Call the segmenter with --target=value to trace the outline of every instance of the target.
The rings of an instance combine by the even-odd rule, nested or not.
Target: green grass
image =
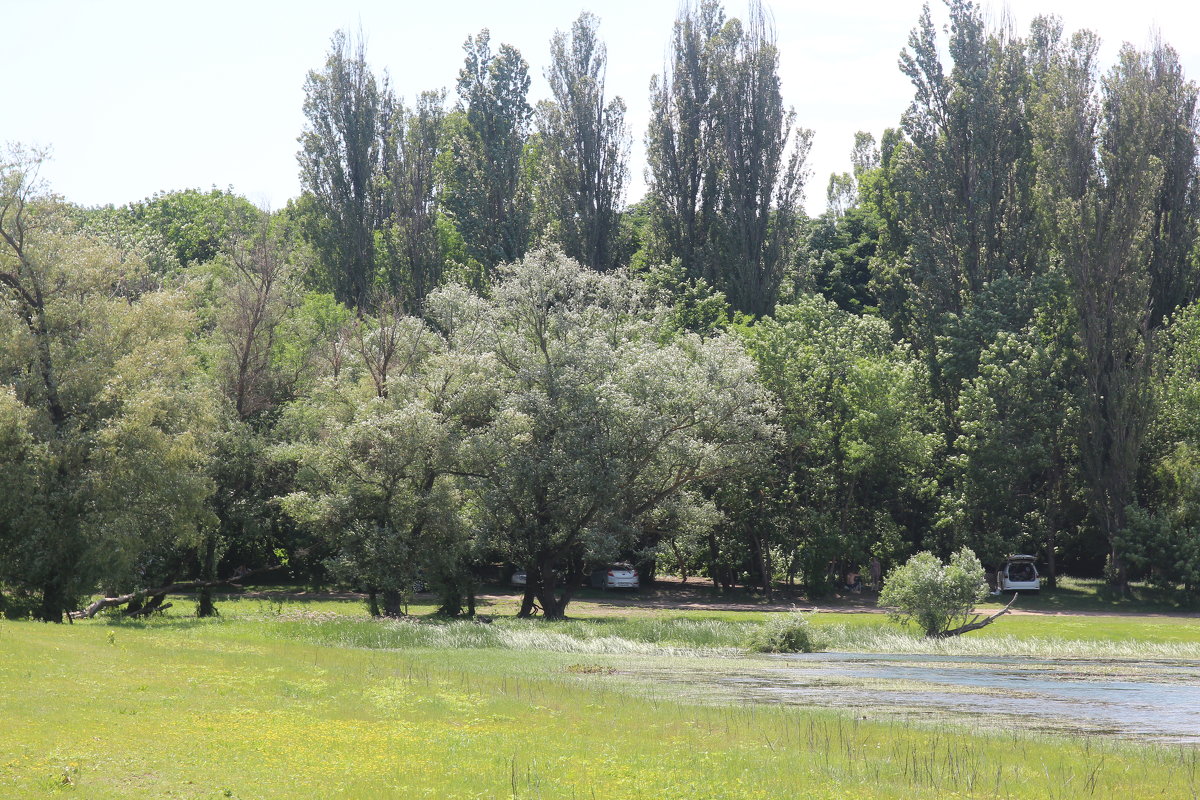
[[[630,666],[702,673],[737,660],[632,652],[568,652],[502,647],[419,647],[368,639],[372,628],[397,637],[441,626],[374,622],[314,604],[302,611],[230,603],[220,621],[177,617],[133,623],[98,620],[67,626],[0,622],[0,797],[70,796],[92,798],[504,797],[867,798],[1027,797],[1032,785],[1040,798],[1192,797],[1200,787],[1196,750],[1016,734],[984,734],[858,719],[839,712],[695,702],[637,678]],[[579,622],[569,635],[558,624],[501,622],[494,626],[469,626],[499,638],[503,632],[552,628],[554,635],[597,642],[597,629],[644,637],[708,638],[733,622],[684,618],[659,624]]]
[[[1121,614],[1146,614],[1197,611],[1196,605],[1178,592],[1174,593],[1141,583],[1131,584],[1130,595],[1122,595],[1116,592],[1101,579],[1060,576],[1056,589],[1044,589],[1036,594],[1023,594],[1017,601],[1017,607],[1031,611],[1054,612],[1091,612]],[[1008,602],[1007,594],[1000,602],[991,601],[986,606],[998,606]]]
[[[1133,582],[1127,595],[1118,594],[1100,578],[1081,578],[1060,574],[1056,589],[1045,588],[1039,594],[1023,595],[1017,604],[1024,609],[1048,612],[1087,612],[1144,614],[1200,611],[1200,606],[1194,598],[1190,599],[1180,591],[1170,591],[1141,582]],[[750,592],[740,588],[725,592],[717,589],[702,578],[682,586],[675,582],[641,590],[641,596],[673,598],[683,592],[691,601],[751,605],[767,605],[761,592]],[[842,597],[835,595],[811,599],[821,605],[845,603],[851,606],[873,603],[874,593],[868,591],[860,595],[852,594]],[[612,592],[584,589],[577,593],[576,598],[586,604],[607,602],[614,596]],[[810,600],[785,586],[776,586],[776,602],[788,603],[794,600],[798,605],[810,605]],[[1009,600],[1007,594],[999,604],[994,601],[984,604],[998,607]]]

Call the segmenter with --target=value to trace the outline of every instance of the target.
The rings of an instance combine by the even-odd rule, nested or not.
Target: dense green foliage
[[[628,131],[624,99],[605,95],[606,54],[597,17],[585,13],[548,45],[549,99],[532,107],[526,58],[484,30],[466,40],[454,99],[426,91],[406,106],[368,63],[364,45],[338,32],[322,65],[307,75],[298,161],[304,193],[278,213],[265,213],[229,190],[165,192],[122,208],[75,208],[36,179],[41,156],[12,148],[0,160],[0,593],[5,613],[59,620],[91,593],[119,594],[189,580],[212,585],[239,572],[286,565],[295,580],[363,589],[377,612],[400,615],[413,585],[434,587],[444,614],[470,613],[479,581],[526,570],[525,613],[560,617],[586,574],[616,560],[633,562],[647,582],[661,570],[770,593],[783,580],[816,595],[834,590],[876,558],[889,568],[920,549],[944,556],[968,546],[990,566],[1012,552],[1034,552],[1049,583],[1061,572],[1106,577],[1118,593],[1140,579],[1192,600],[1200,589],[1200,383],[1198,94],[1169,45],[1122,49],[1115,66],[1102,73],[1095,37],[1039,17],[1026,34],[990,28],[972,0],[950,0],[945,41],[927,8],[899,60],[914,97],[895,129],[855,136],[851,171],[830,179],[826,215],[806,220],[800,207],[810,135],[784,103],[770,14],[757,2],[738,20],[713,0],[681,7],[662,74],[651,81],[647,197],[626,206]]]
[[[803,615],[796,611],[782,614],[774,614],[752,631],[746,639],[746,648],[752,652],[771,653],[789,653],[812,652],[820,649],[819,638]]]
[[[884,588],[879,597],[880,605],[893,608],[892,617],[901,622],[913,621],[929,636],[935,637],[949,630],[956,622],[965,620],[975,606],[987,594],[983,567],[974,553],[964,547],[953,554],[949,562],[944,564],[930,552],[922,551],[888,573]]]
[[[651,261],[680,259],[690,279],[702,279],[727,295],[735,309],[755,316],[769,313],[783,290],[793,288],[795,248],[799,238],[798,219],[812,132],[795,126],[795,112],[784,106],[777,71],[779,55],[768,13],[757,0],[751,3],[746,21],[726,18],[719,2],[704,0],[683,6],[674,28],[670,60],[664,73],[651,82],[652,115],[646,138],[649,186],[650,231],[643,248]]]

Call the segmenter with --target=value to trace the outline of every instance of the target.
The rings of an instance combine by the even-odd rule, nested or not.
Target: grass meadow
[[[497,617],[494,624],[374,621],[353,602],[226,601],[219,620],[197,620],[185,599],[167,616],[143,622],[104,618],[62,626],[0,621],[0,797],[159,798],[593,798],[1063,798],[1193,798],[1200,795],[1198,748],[1021,733],[982,726],[917,725],[843,711],[750,704],[684,691],[687,681],[651,683],[640,676],[655,669],[700,675],[747,662],[739,646],[762,612],[660,612],[648,615],[606,615],[600,602],[571,607],[580,619],[554,624]],[[1113,657],[1200,658],[1200,622],[1182,617],[1010,617],[957,643],[958,652],[1023,647],[1030,653]],[[930,645],[876,615],[823,614],[810,620],[834,648],[866,650]]]

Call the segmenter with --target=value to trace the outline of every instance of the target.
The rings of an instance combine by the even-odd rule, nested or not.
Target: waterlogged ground
[[[1200,661],[1148,662],[1014,658],[999,657],[815,653],[772,657],[758,662],[760,667],[729,673],[713,673],[706,677],[716,692],[759,702],[853,709],[865,719],[958,720],[1001,730],[1025,730],[1083,734],[1105,734],[1127,739],[1171,743],[1200,744]]]

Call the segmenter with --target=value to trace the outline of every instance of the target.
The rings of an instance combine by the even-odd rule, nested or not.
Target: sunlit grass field
[[[587,603],[571,610],[584,619],[555,624],[497,618],[494,624],[373,621],[353,602],[225,602],[220,620],[189,619],[190,602],[181,599],[168,617],[140,622],[101,619],[60,626],[0,621],[0,797],[191,798],[453,797],[458,798],[847,798],[1031,797],[1068,798],[1193,797],[1200,789],[1197,749],[1022,734],[995,728],[921,727],[844,712],[753,705],[710,698],[638,677],[654,668],[685,672],[738,668],[742,638],[764,615],[753,612],[661,612],[652,616],[587,617]],[[972,641],[1087,648],[1092,641],[1200,652],[1200,623],[1187,619],[1006,617]],[[878,615],[817,614],[810,621],[843,646],[908,638]]]

